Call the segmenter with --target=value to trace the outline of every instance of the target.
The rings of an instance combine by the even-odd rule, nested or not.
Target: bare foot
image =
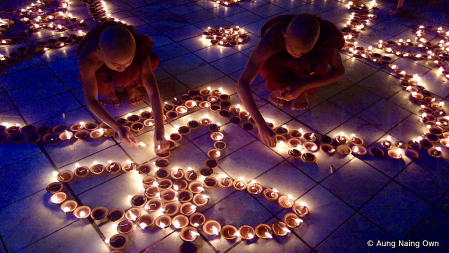
[[[144,97],[141,92],[136,89],[138,88],[126,88],[126,90],[128,94],[131,105],[135,105],[143,101],[144,99]]]
[[[273,90],[269,97],[269,101],[275,105],[282,106],[284,105],[285,101],[285,100],[279,98],[280,94],[279,90],[275,90],[274,92]]]
[[[296,99],[292,100],[292,110],[304,110],[308,108],[309,107],[309,103],[307,94],[304,92],[300,94]]]
[[[121,105],[115,92],[115,90],[107,95],[102,97],[102,104],[106,106],[113,106],[117,107]]]

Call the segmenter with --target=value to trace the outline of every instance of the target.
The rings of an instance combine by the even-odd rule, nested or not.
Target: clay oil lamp
[[[213,159],[219,159],[221,157],[221,153],[220,151],[215,149],[210,149],[212,150],[209,150],[207,154],[209,155],[207,156]]]
[[[53,182],[49,184],[46,188],[47,192],[51,193],[52,194],[56,194],[54,193],[60,192],[64,190],[64,185],[60,182]]]
[[[393,146],[393,144],[391,140],[392,139],[391,136],[387,136],[386,140],[383,140],[380,142],[381,146],[387,149],[391,149]]]
[[[228,94],[223,94],[219,95],[220,102],[221,101],[229,101],[230,97]]]
[[[131,205],[131,206],[136,207],[143,207],[146,203],[147,200],[145,196],[143,195],[136,195],[132,197],[130,201]]]
[[[104,130],[100,128],[96,129],[95,129],[90,132],[90,134],[89,134],[92,139],[97,139],[101,138],[104,134]]]
[[[185,108],[189,108],[187,109],[193,108],[197,106],[197,102],[194,100],[187,100],[184,104]]]
[[[136,224],[142,229],[146,229],[150,228],[153,224],[154,222],[154,218],[149,214],[143,214],[143,215],[139,217]]]
[[[108,216],[109,209],[105,207],[97,207],[93,209],[91,213],[91,218],[98,224],[104,222],[106,222],[108,219],[107,214]]]
[[[229,121],[234,124],[240,124],[242,122],[242,118],[241,118],[238,116],[232,116]]]
[[[78,206],[73,212],[74,216],[79,219],[81,219],[89,217],[91,213],[91,208],[87,206]]]
[[[181,94],[181,99],[185,101],[192,100],[192,97],[188,94],[183,94],[182,96]]]
[[[192,200],[193,198],[193,193],[191,191],[187,190],[179,190],[176,196],[180,202],[188,202]]]
[[[106,239],[105,242],[113,249],[119,250],[124,248],[127,244],[129,240],[127,236],[124,234],[114,234],[110,239]]]
[[[202,206],[206,205],[209,201],[209,196],[199,193],[197,194],[195,194],[193,198],[193,203],[197,206]]]
[[[408,149],[408,147],[407,143],[400,141],[396,141],[395,144],[395,146],[399,148],[400,149],[404,149],[402,150]]]
[[[199,106],[202,108],[210,108],[211,107],[211,103],[207,101],[203,101],[199,103]]]
[[[359,137],[354,134],[351,134],[351,138],[350,140],[352,144],[360,146],[363,146],[364,142],[364,140],[363,139]]]
[[[238,179],[233,182],[233,185],[236,190],[244,190],[246,189],[248,184],[244,179],[243,177],[242,177]]]
[[[318,147],[315,143],[311,142],[305,142],[303,145],[303,147],[309,151],[314,152],[316,152],[318,149]]]
[[[407,149],[404,151],[404,155],[411,159],[417,159],[419,156],[418,152],[414,151],[416,150],[411,149]]]
[[[342,132],[338,135],[337,135],[335,139],[337,143],[341,145],[341,144],[345,144],[349,141],[347,137],[344,134],[344,132]]]
[[[218,182],[218,181],[215,177],[211,176],[208,176],[208,177],[204,179],[204,183],[206,188],[212,188],[216,186],[217,186]]]
[[[218,96],[222,94],[223,92],[223,90],[221,86],[219,89],[213,90],[211,91],[211,95],[214,96]]]
[[[72,171],[68,170],[64,170],[59,173],[55,172],[53,173],[57,175],[57,180],[61,182],[70,182],[74,177],[74,175]]]
[[[180,126],[182,127],[179,127],[177,131],[178,131],[178,133],[182,135],[186,135],[190,133],[191,129],[189,127],[185,126]],[[176,129],[176,126],[175,127]]]
[[[199,170],[199,174],[204,177],[207,177],[213,174],[213,169],[210,168],[206,166],[202,167]]]
[[[304,161],[310,163],[315,163],[317,159],[317,158],[314,154],[310,153],[303,153],[301,157]]]
[[[100,175],[106,171],[106,166],[102,165],[103,164],[98,164],[97,161],[94,161],[94,165],[89,168],[90,172],[95,175]]]
[[[365,155],[367,152],[366,148],[365,148],[362,146],[353,146],[352,149],[352,153],[356,155]]]
[[[223,117],[228,118],[230,117],[230,113],[229,111],[225,109],[222,109],[218,111],[218,114]]]
[[[212,140],[215,141],[222,141],[224,137],[224,134],[220,132],[215,131],[210,135]]]
[[[315,134],[313,133],[305,133],[303,136],[303,138],[307,140],[308,141],[312,142],[316,142],[317,138]]]
[[[64,202],[67,198],[67,194],[63,192],[58,192],[54,194],[53,194],[50,199],[50,200],[53,204],[57,204],[58,205]]]
[[[269,200],[272,201],[277,200],[279,197],[279,191],[277,189],[273,188],[268,188],[263,191],[263,193],[264,197]]]
[[[266,224],[260,224],[256,226],[255,231],[256,236],[262,239],[268,239],[273,238],[272,234],[272,230],[270,226]]]
[[[328,144],[321,144],[320,147],[321,151],[322,151],[327,154],[329,155],[333,155],[335,152],[336,151],[332,145]]]
[[[242,225],[238,230],[238,235],[244,240],[251,240],[253,239],[255,235],[255,231],[251,226],[247,225]]]
[[[220,235],[221,227],[220,223],[214,220],[210,220],[206,222],[205,222],[203,226],[203,230],[206,234],[214,236],[214,235],[216,236]]]
[[[298,130],[297,129],[293,129],[289,131],[289,136],[292,138],[298,138],[298,139],[302,136],[302,132],[303,132],[302,128]]]
[[[106,170],[110,173],[115,174],[121,171],[122,171],[122,167],[120,163],[114,162],[110,160],[108,162],[108,167],[107,165]]]
[[[173,179],[180,179],[184,178],[184,171],[178,167],[175,167],[171,170],[170,175]]]
[[[242,128],[247,131],[250,131],[254,129],[254,124],[250,122],[245,122],[242,124]]]
[[[176,195],[177,195],[176,191],[175,191],[171,189],[169,189],[161,191],[160,196],[161,200],[166,201],[164,202],[169,202],[177,200],[176,199]]]
[[[166,168],[156,168],[156,172],[155,174],[156,178],[160,179],[164,179],[169,177],[170,175],[170,171]]]
[[[411,148],[412,149],[419,149],[421,146],[419,142],[414,139],[413,140],[409,140],[407,143],[407,146]]]
[[[293,212],[298,215],[298,216],[302,218],[303,217],[307,216],[309,214],[309,210],[307,206],[304,202],[298,203],[300,204],[295,203],[292,208]]]
[[[126,120],[130,122],[137,122],[141,120],[141,117],[138,115],[133,114],[129,113],[130,114],[127,114]]]
[[[136,172],[139,174],[146,174],[150,173],[151,169],[150,165],[148,164],[142,164],[138,166],[137,165]]]
[[[199,177],[199,176],[198,172],[189,167],[185,174],[184,178],[188,181],[194,181],[198,179]]]
[[[176,111],[167,111],[165,115],[167,118],[168,119],[173,119],[177,117],[178,117],[178,112]]]
[[[19,131],[24,134],[28,135],[36,132],[36,127],[32,125],[26,125],[28,126],[21,127]]]
[[[99,124],[95,122],[89,122],[85,124],[84,128],[88,130],[92,131],[99,128]]]
[[[190,117],[189,120],[187,124],[189,128],[193,129],[197,129],[200,125],[200,123],[198,121],[194,120],[193,121]]]
[[[184,241],[190,242],[196,240],[197,238],[200,234],[198,233],[196,228],[188,226],[182,228],[179,234],[181,239]]]
[[[220,178],[217,183],[218,183],[218,186],[222,188],[228,188],[233,186],[233,180],[226,175],[227,174],[222,174]]]
[[[41,136],[39,134],[35,133],[30,133],[32,134],[26,135],[25,140],[28,143],[32,144],[36,144],[41,140]],[[3,136],[5,136],[3,141],[1,139],[0,141],[0,145],[3,142],[7,141],[9,141],[9,137],[5,135]]]
[[[163,208],[165,215],[169,216],[173,216],[177,214],[179,211],[179,205],[175,202],[169,202],[165,204]]]
[[[291,208],[293,206],[294,202],[294,200],[292,196],[290,195],[286,196],[280,196],[278,199],[278,203],[279,203],[281,207],[286,208]]]
[[[174,105],[170,103],[165,102],[163,110],[166,112],[169,111],[173,111],[175,109],[175,105]]]
[[[294,228],[300,226],[303,222],[303,220],[298,217],[295,213],[288,213],[284,215],[284,223],[290,228]]]
[[[231,102],[229,101],[222,101],[221,100],[220,105],[222,109],[222,110],[226,110],[228,114],[229,113],[230,114],[228,110],[224,109],[229,107],[231,106]],[[230,116],[223,115],[221,116],[228,117]]]
[[[241,108],[240,104],[235,105],[237,106],[232,106],[229,108],[229,112],[232,113],[237,113],[237,114],[239,113]]]
[[[59,139],[63,141],[71,140],[74,134],[73,133],[66,130],[64,131],[63,132],[59,134]]]
[[[141,209],[137,207],[132,207],[126,211],[125,214],[125,218],[129,220],[136,221],[141,217],[142,213]]]
[[[224,225],[221,230],[221,234],[225,239],[229,240],[233,240],[237,238],[238,232],[237,228],[235,226],[229,225]]]
[[[254,180],[252,180],[251,183],[250,182],[247,186],[247,189],[248,193],[255,195],[262,193],[263,189],[263,187]]]
[[[156,184],[158,185],[154,184],[152,184],[158,187],[160,191],[161,190],[165,190],[170,188],[174,185],[173,184],[172,180],[171,180],[167,178],[168,179],[162,179]]]
[[[205,96],[209,96],[211,92],[211,88],[209,87],[206,88],[208,89],[201,89],[199,92],[200,95]]]
[[[278,135],[285,135],[289,133],[289,132],[286,126],[284,124],[283,126],[277,127],[274,129],[274,132]]]
[[[206,219],[206,217],[201,213],[194,213],[189,217],[190,223],[191,225],[195,227],[201,226],[205,223]]]
[[[79,166],[79,165],[77,162],[75,165],[76,168],[74,174],[78,177],[83,178],[87,176],[90,172],[89,167],[85,166]]]
[[[351,152],[351,148],[349,146],[345,145],[338,145],[336,149],[337,153],[339,153],[341,155],[345,156],[350,154]]]
[[[200,193],[204,192],[205,188],[205,186],[203,182],[199,181],[194,181],[190,183],[188,189],[194,193]]]
[[[404,152],[400,149],[391,149],[389,150],[388,151],[388,156],[394,159],[401,159],[402,157],[402,153]]]
[[[135,132],[139,132],[144,129],[145,125],[143,123],[139,122],[135,122],[133,123],[132,123],[130,127],[132,131],[133,130]]]
[[[9,143],[10,141],[10,136],[6,134],[0,134],[0,145],[4,145]]]
[[[434,158],[442,158],[443,156],[443,154],[441,148],[439,147],[433,148],[435,147],[432,147],[427,150],[427,151],[430,156]]]
[[[188,189],[188,183],[187,181],[183,179],[178,179],[180,180],[174,180],[173,183],[173,187],[174,189],[180,191],[178,190],[183,190]]]
[[[144,121],[144,125],[148,127],[153,127],[154,125],[154,119],[147,119]]]
[[[172,220],[172,224],[175,228],[176,229],[181,229],[189,225],[189,220],[185,215],[179,214],[180,215],[176,215]]]
[[[290,231],[287,226],[284,222],[275,222],[272,226],[273,233],[278,236],[286,236]]]
[[[73,200],[68,200],[62,203],[60,209],[61,207],[61,210],[65,213],[73,212],[78,206],[77,202]]]
[[[119,208],[115,208],[115,209],[110,210],[108,214],[108,218],[111,222],[115,222],[119,221],[123,219],[125,215],[125,211],[123,209]]]
[[[49,133],[45,134],[42,138],[42,139],[45,143],[52,144],[56,144],[58,141],[58,135],[54,133]],[[13,142],[13,140],[11,137],[11,141]],[[18,135],[20,134],[15,134]]]
[[[225,142],[221,141],[216,141],[214,144],[214,148],[218,150],[224,150],[227,146],[227,144]]]
[[[155,212],[161,209],[163,204],[161,200],[156,198],[153,198],[148,201],[144,208],[149,212]]]
[[[76,139],[80,139],[83,140],[88,138],[90,134],[90,132],[86,130],[78,130],[80,131],[76,131],[74,135]]]
[[[218,96],[217,96],[211,95],[213,96],[209,96],[207,99],[208,102],[212,104],[213,104],[219,101],[219,100]]]
[[[151,111],[145,111],[141,110],[139,117],[144,120],[149,119],[153,117],[153,115]]]
[[[243,119],[248,119],[250,118],[250,114],[248,112],[244,111],[240,111],[239,113],[239,117]]]
[[[435,125],[429,128],[429,132],[436,135],[437,136],[441,136],[443,133],[444,131],[445,130],[440,127],[436,125]]]
[[[197,206],[193,205],[189,202],[185,203],[183,203],[180,208],[180,213],[186,216],[189,216],[196,212],[197,208]]]
[[[449,148],[449,139],[441,139],[440,142],[443,147]]]
[[[439,137],[435,134],[431,133],[426,133],[425,135],[426,139],[433,143],[435,143],[439,141]]]
[[[372,156],[377,157],[383,157],[384,155],[384,151],[379,148],[375,147],[373,147],[369,149],[369,152]]]
[[[211,120],[209,119],[207,114],[203,117],[205,118],[203,118],[199,121],[201,125],[205,126],[209,126],[211,124]]]
[[[421,94],[417,92],[411,92],[410,95],[410,100],[416,104],[417,103],[419,102],[417,101],[424,99],[424,96]]]

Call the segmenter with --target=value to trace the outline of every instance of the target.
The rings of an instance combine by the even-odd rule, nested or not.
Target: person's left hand
[[[279,98],[284,100],[289,101],[296,99],[302,92],[298,84],[293,84],[291,85],[290,85],[285,88],[279,90],[280,95]]]
[[[155,134],[154,139],[154,150],[155,154],[162,153],[169,149],[169,142],[162,136],[162,137]]]

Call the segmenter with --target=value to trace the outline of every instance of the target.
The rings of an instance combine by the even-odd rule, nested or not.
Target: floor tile
[[[393,36],[405,31],[406,29],[407,31],[408,27],[397,23],[391,20],[386,20],[388,21],[385,21],[372,27],[374,29]]]
[[[183,94],[189,90],[189,88],[182,83],[177,79],[173,77],[172,77],[159,81],[158,82],[159,86],[159,90],[161,98],[164,99],[171,98],[177,95]]]
[[[139,33],[144,34],[150,36],[157,34],[158,34],[158,30],[149,25],[143,25],[136,27],[136,32]]]
[[[307,13],[316,14],[320,13],[324,11],[325,10],[321,8],[312,4],[306,4],[289,10],[295,14]]]
[[[219,45],[213,45],[211,46],[210,46],[194,52],[194,54],[195,54],[204,60],[208,62],[216,61],[217,60],[224,57],[237,53],[237,50],[234,48],[221,46]]]
[[[221,160],[219,164],[221,168],[234,178],[244,177],[248,180],[253,179],[274,166],[278,164],[282,161],[282,158],[260,142],[256,141],[234,153]]]
[[[14,252],[50,234],[63,227],[72,223],[77,219],[71,214],[66,214],[61,211],[59,205],[51,204],[50,199],[51,195],[44,190],[0,210],[0,216],[3,220],[0,232],[2,235],[2,239],[5,243],[9,252]],[[31,206],[34,208],[29,208]]]
[[[429,70],[430,69],[421,65],[417,64],[410,60],[405,58],[401,58],[397,60],[393,63],[396,65],[401,69],[406,71],[407,73],[412,74],[412,75],[417,74],[420,76],[421,76],[428,72]]]
[[[210,43],[205,40],[200,36],[199,36],[192,38],[181,41],[178,43],[187,49],[191,51],[195,51],[201,49],[211,46]]]
[[[162,34],[158,33],[159,34],[155,34],[151,35],[151,40],[152,38],[155,42],[154,48],[155,48],[169,44],[174,42],[173,40],[166,36]]]
[[[145,25],[146,23],[142,20],[140,18],[133,16],[131,17],[130,17],[119,19],[122,21],[126,22],[126,24],[134,26]]]
[[[173,75],[179,74],[195,68],[197,68],[206,64],[206,62],[201,59],[193,54],[188,54],[190,55],[186,55],[182,56],[166,61],[160,63],[160,66],[169,73]]]
[[[385,176],[367,164],[356,158],[346,164],[321,183],[325,187],[330,191],[354,208],[358,209],[385,185],[389,182],[389,178]]]
[[[55,61],[62,60],[71,57],[77,56],[77,51],[78,45],[76,44],[72,44],[74,45],[67,45],[61,48],[53,49],[47,51],[42,55],[40,57],[43,62],[48,64],[49,63]]]
[[[386,100],[383,99],[381,100],[365,110],[361,112],[358,116],[368,122],[384,131],[387,131],[398,124],[408,116],[410,115],[410,113],[396,105]]]
[[[292,117],[291,117],[280,110],[274,106],[270,103],[267,103],[266,105],[259,107],[259,110],[262,115],[265,119],[265,121],[270,122],[274,124],[274,126],[280,126],[284,124],[292,119]]]
[[[13,102],[18,107],[38,101],[67,91],[64,85],[57,79],[53,78],[42,82],[37,83],[24,87],[10,91],[8,94]]]
[[[333,129],[332,128],[336,125],[343,123],[351,118],[351,114],[331,103],[326,101],[319,105],[313,108],[308,110],[297,117],[297,119],[320,133],[323,134]]]
[[[286,11],[286,9],[280,7],[272,4],[265,4],[267,5],[263,5],[253,8],[252,7],[249,11],[254,13],[258,15],[263,17],[267,17],[275,15],[280,13]]]
[[[406,235],[421,219],[427,213],[430,208],[428,204],[401,186],[394,182],[392,182],[388,185],[362,208],[360,212],[373,222],[378,225],[396,238],[399,239],[403,239]]]
[[[186,20],[190,23],[192,24],[214,18],[215,16],[215,15],[206,9],[199,9],[198,11],[187,13],[180,17]]]
[[[310,211],[309,216],[303,219],[304,223],[299,227],[292,229],[292,230],[310,245],[314,247],[320,243],[324,239],[336,229],[353,214],[353,210],[322,187],[321,186],[317,186],[295,202],[305,202]],[[277,215],[281,220],[286,212],[291,212],[286,210]],[[334,215],[329,215],[330,212]]]
[[[367,240],[373,240],[377,245],[377,241],[392,241],[395,239],[381,230],[372,223],[359,214],[357,213],[352,217],[328,238],[316,248],[318,252],[337,252],[341,251],[360,252],[386,252],[385,247],[367,247]]]
[[[220,78],[204,85],[200,87],[198,87],[198,89],[202,89],[204,88],[211,87],[211,89],[219,89],[220,87],[222,88],[224,93],[230,95],[236,94],[236,82],[232,79],[226,76],[221,78]]]
[[[44,64],[42,60],[39,57],[35,56],[36,57],[32,57],[30,60],[22,62],[20,64],[12,66],[7,69],[5,69],[3,73],[0,74],[1,75],[6,75],[18,72],[32,68],[39,67],[37,66],[41,66]]]
[[[12,164],[3,167],[0,171],[0,181],[2,181],[0,188],[2,192],[1,199],[2,206],[4,206],[19,200],[37,192],[45,188],[50,183],[54,181],[52,174],[54,170],[46,158],[42,153],[38,153],[38,154],[31,156]]]
[[[364,110],[376,102],[379,101],[381,97],[359,86],[355,85],[333,97],[334,98],[328,99],[333,103],[354,114],[356,114]]]
[[[261,19],[261,17],[248,11],[246,11],[230,16],[232,15],[228,15],[228,16],[223,19],[225,19],[235,24],[235,25],[242,26],[252,23]]]
[[[415,115],[410,115],[410,116],[400,123],[395,127],[388,132],[390,134],[398,139],[406,142],[406,141],[415,139],[418,140],[418,136],[421,136],[422,133],[428,131],[426,127],[423,123],[419,122],[420,119],[421,118]]]
[[[128,147],[123,144],[119,145],[130,155],[133,160],[139,164],[142,163],[146,162],[156,157],[154,150],[154,130],[150,131],[135,137],[138,143],[142,142],[146,144],[148,146],[144,147],[140,146],[136,147]],[[168,134],[168,131],[165,132]]]
[[[256,178],[256,182],[262,185],[266,188],[276,188],[281,196],[284,195],[292,195],[293,198],[296,199],[314,187],[316,183],[303,173],[288,162],[284,161],[272,169],[262,174],[260,177]],[[267,208],[274,213],[276,213],[282,210],[282,208],[277,201],[270,201],[262,197],[257,199]]]
[[[192,89],[194,89],[198,87],[207,83],[213,82],[213,81],[222,77],[224,77],[224,74],[211,65],[208,64],[183,73],[176,76],[176,78],[182,82],[183,84]]]
[[[344,62],[346,73],[344,78],[352,82],[356,83],[362,80],[378,71],[376,68],[362,62],[354,58],[350,58],[350,59]]]
[[[29,124],[49,118],[69,111],[80,107],[82,105],[68,92],[66,92],[61,94],[30,104],[20,107],[19,110],[25,119]]]
[[[81,82],[78,81],[79,73],[79,71],[75,71],[68,74],[61,76],[58,77],[59,80],[65,85],[67,89],[72,90],[72,89],[81,88],[82,86]]]
[[[244,12],[246,10],[238,6],[221,6],[221,5],[217,7],[209,10],[211,12],[217,16],[220,17],[226,17],[234,15],[238,13]]]
[[[419,108],[417,104],[413,103],[410,99],[410,92],[403,90],[401,90],[387,100],[414,114],[416,114],[419,112]]]
[[[58,76],[66,74],[78,70],[78,58],[76,57],[73,57],[62,60],[53,62],[49,64],[48,65],[49,68]]]
[[[0,77],[0,81],[2,85],[7,91],[25,86],[38,82],[53,78],[55,76],[47,66],[41,66],[39,67],[33,68]]]
[[[438,70],[432,70],[423,75],[421,80],[425,85],[426,83],[426,89],[439,96],[443,97],[447,97],[449,94],[448,90],[449,84],[448,79],[443,76],[445,75],[441,74]]]
[[[441,199],[438,203],[438,207],[440,208],[447,213],[449,213],[449,192],[446,192],[446,193]]]
[[[30,245],[18,252],[57,252],[62,249],[66,252],[87,252],[91,251],[100,252],[104,252],[108,250],[105,244],[90,224],[84,220],[79,220],[49,236]]]
[[[346,136],[350,137],[353,134],[363,139],[365,143],[363,146],[369,146],[378,139],[386,133],[384,132],[365,121],[357,117],[353,117],[353,118],[347,121],[333,130],[326,134],[334,138],[342,132],[344,132]]]
[[[399,79],[393,76],[380,71],[375,73],[362,81],[358,85],[376,94],[385,98],[388,98],[393,95],[398,91],[402,89],[401,88],[398,83],[399,83]]]
[[[270,2],[275,5],[276,5],[285,9],[292,9],[296,7],[303,6],[301,5],[309,4],[305,1],[291,1],[275,0],[271,0]],[[256,4],[258,2],[257,0]]]
[[[345,79],[341,79],[336,82],[319,88],[317,94],[322,97],[326,98],[330,98],[339,93],[345,90],[354,85],[355,84]]]
[[[159,47],[153,50],[153,52],[157,54],[160,59],[167,60],[181,56],[189,53],[189,51],[183,47],[176,43],[171,43],[173,44],[167,44],[169,45]]]
[[[264,27],[262,26],[268,22],[268,19],[262,19],[255,22],[253,22],[242,27],[246,30],[245,31],[251,32],[251,35],[255,35],[260,37],[261,35],[261,28]]]
[[[10,110],[14,108],[14,104],[11,101],[6,94],[7,93],[0,93],[0,112],[2,112]]]
[[[230,74],[234,72],[242,69],[245,67],[248,60],[248,57],[243,54],[239,52],[238,53],[225,57],[211,63],[214,66],[226,74]]]
[[[176,29],[165,32],[165,35],[172,39],[172,40],[177,41],[183,40],[185,39],[194,37],[200,35],[203,31],[198,28],[195,26],[191,25],[188,25],[181,28]]]
[[[185,170],[189,167],[194,169],[198,169],[204,166],[207,156],[198,148],[191,143],[186,143],[188,144],[183,145],[172,151],[172,155],[170,157],[170,166],[177,167],[181,168]],[[187,159],[193,157],[195,159]]]

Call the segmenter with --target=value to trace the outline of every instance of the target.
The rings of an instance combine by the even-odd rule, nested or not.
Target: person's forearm
[[[240,98],[244,106],[254,120],[257,124],[258,125],[262,125],[266,123],[262,115],[258,109],[254,99],[251,92],[249,85],[245,85],[240,83],[240,80],[237,86],[237,91]]]
[[[101,104],[98,100],[86,100],[87,105],[90,111],[93,113],[101,120],[111,127],[114,131],[118,132],[118,131],[121,126],[109,113]]]

